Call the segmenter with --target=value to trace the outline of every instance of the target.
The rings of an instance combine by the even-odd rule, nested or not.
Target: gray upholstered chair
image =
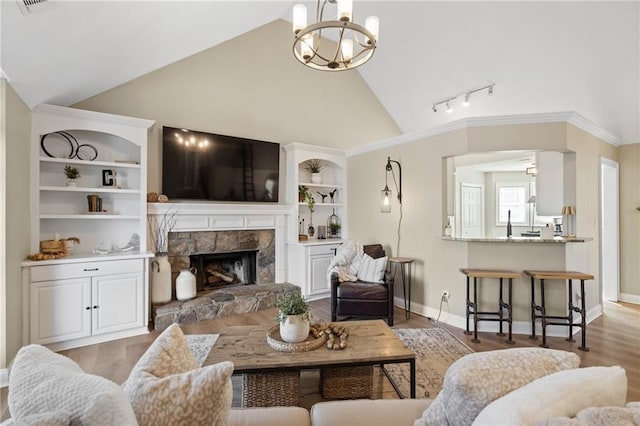
[[[394,292],[394,278],[389,272],[385,272],[383,283],[366,283],[361,281],[351,282],[339,282],[337,273],[331,273],[331,309],[332,321],[336,321],[349,318],[372,319],[385,319],[389,326],[393,326],[394,310],[393,296]],[[385,256],[385,252],[381,244],[364,245],[364,252],[375,259]]]

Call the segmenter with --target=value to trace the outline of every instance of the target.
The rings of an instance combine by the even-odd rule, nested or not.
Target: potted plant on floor
[[[290,292],[279,298],[276,306],[280,310],[276,318],[280,325],[280,334],[281,338],[284,342],[293,343],[301,342],[307,339],[309,334],[310,306],[298,292]]]

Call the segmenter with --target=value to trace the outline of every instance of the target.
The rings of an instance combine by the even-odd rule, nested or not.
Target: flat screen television
[[[276,143],[170,127],[163,127],[163,147],[162,192],[171,199],[254,202],[278,202],[280,145]]]

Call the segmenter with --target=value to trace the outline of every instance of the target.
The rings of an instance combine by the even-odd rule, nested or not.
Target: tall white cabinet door
[[[83,278],[39,282],[31,284],[30,293],[30,325],[31,343],[46,344],[66,340],[86,337],[91,334],[91,282],[89,277]]]
[[[327,271],[333,257],[333,254],[325,254],[321,255],[314,255],[310,256],[310,263],[311,285],[310,294],[312,295],[325,292],[330,289],[330,284],[327,278]]]
[[[143,277],[141,273],[133,273],[94,277],[92,283],[92,331],[93,335],[129,329],[138,326],[143,326],[144,301],[143,296]]]

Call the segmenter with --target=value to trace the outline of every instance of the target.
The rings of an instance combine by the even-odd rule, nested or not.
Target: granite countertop
[[[491,238],[487,237],[483,238],[473,238],[455,237],[443,236],[441,239],[451,241],[476,242],[516,243],[580,243],[594,240],[592,238],[578,237],[571,237],[573,238],[563,237],[544,238],[538,237],[520,237],[516,236],[508,237],[495,237]]]

